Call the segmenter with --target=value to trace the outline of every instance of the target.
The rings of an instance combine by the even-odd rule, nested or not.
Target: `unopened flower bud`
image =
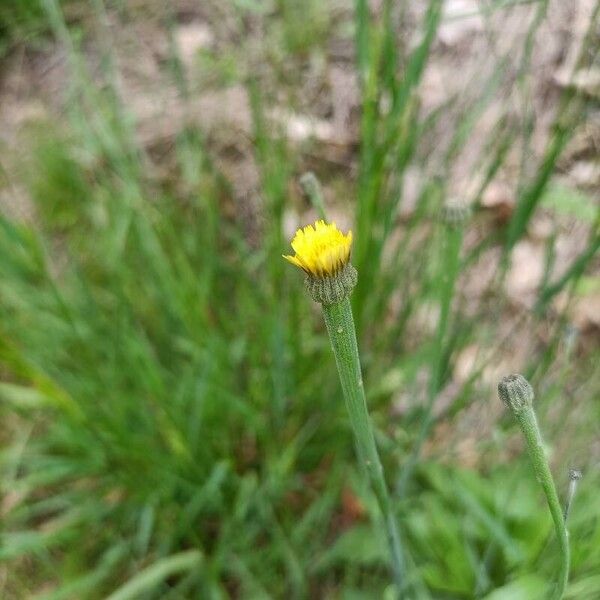
[[[308,171],[303,174],[299,179],[300,186],[301,186],[304,193],[310,198],[316,195],[321,195],[321,187],[319,182],[316,176],[312,171]]]
[[[534,395],[533,389],[527,380],[521,374],[512,374],[502,378],[498,385],[498,394],[500,398],[507,407],[515,413],[519,413],[528,406],[532,406]]]
[[[443,222],[450,226],[455,227],[462,225],[470,218],[472,212],[471,207],[468,203],[459,199],[453,198],[446,201],[443,206],[441,212],[441,218]]]

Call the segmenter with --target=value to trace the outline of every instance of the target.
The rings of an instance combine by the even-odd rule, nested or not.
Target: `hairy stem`
[[[569,540],[562,509],[544,450],[543,442],[534,410],[531,405],[526,405],[522,410],[514,412],[525,437],[528,452],[535,471],[536,478],[543,488],[554,524],[555,529],[561,554],[561,561],[558,582],[552,598],[556,600],[560,600],[563,596],[568,582],[570,558]]]
[[[325,320],[335,357],[344,397],[355,439],[359,460],[368,477],[383,516],[391,557],[393,571],[399,595],[404,588],[404,562],[400,538],[374,437],[366,403],[354,324],[349,297],[337,303],[323,306]]]

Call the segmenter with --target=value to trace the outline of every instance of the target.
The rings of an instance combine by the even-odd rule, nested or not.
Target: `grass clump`
[[[341,403],[333,356],[307,302],[280,256],[286,247],[293,185],[306,157],[280,134],[259,72],[241,66],[250,106],[250,150],[260,189],[259,226],[251,232],[241,215],[244,207],[204,130],[188,122],[172,137],[172,177],[160,178],[150,150],[139,145],[128,104],[119,95],[119,73],[108,43],[101,64],[103,86],[97,86],[56,2],[47,2],[43,18],[68,55],[71,88],[65,100],[65,128],[33,139],[24,165],[2,164],[35,204],[31,221],[0,216],[0,346],[2,435],[2,597],[173,598],[383,597],[390,592],[386,541],[378,527],[378,502],[357,472],[352,450],[352,431]],[[352,19],[361,100],[360,143],[356,183],[343,171],[350,192],[331,203],[355,222],[355,263],[361,274],[353,298],[368,405],[398,527],[410,551],[405,568],[418,598],[545,597],[561,557],[548,543],[550,517],[539,509],[538,489],[521,462],[511,461],[511,430],[498,421],[487,429],[481,412],[491,411],[489,371],[502,356],[515,326],[543,334],[527,341],[524,373],[544,389],[537,412],[557,450],[557,473],[567,471],[567,456],[587,461],[588,442],[597,433],[598,351],[576,352],[566,337],[568,313],[556,312],[553,297],[575,301],[596,260],[596,230],[560,277],[543,279],[531,309],[515,318],[502,286],[510,261],[493,263],[489,285],[470,303],[463,284],[489,249],[510,257],[543,200],[564,143],[549,146],[541,163],[523,173],[522,205],[507,222],[472,245],[469,232],[486,224],[479,200],[512,147],[529,131],[501,119],[479,165],[483,183],[461,202],[461,220],[448,188],[450,170],[468,142],[477,110],[459,106],[450,142],[434,176],[423,178],[413,213],[402,217],[403,182],[412,167],[428,167],[431,134],[448,105],[425,114],[418,94],[443,18],[441,2],[432,1],[424,14],[416,43],[410,51],[397,43],[391,2],[376,17],[359,1]],[[598,476],[585,476],[571,514],[572,576],[566,597],[597,598],[600,533],[594,507]],[[556,414],[563,391],[578,398],[582,413]],[[280,32],[289,30],[296,17],[280,2],[274,15]],[[185,71],[175,55],[166,61],[185,96]],[[319,211],[332,199],[312,183],[308,193]],[[474,348],[473,368],[461,380],[456,369]],[[578,120],[568,121],[559,132],[568,137]],[[475,105],[481,110],[490,97],[482,93]],[[306,49],[288,40],[303,61]],[[569,91],[564,102],[583,100]],[[572,448],[561,447],[567,433]]]

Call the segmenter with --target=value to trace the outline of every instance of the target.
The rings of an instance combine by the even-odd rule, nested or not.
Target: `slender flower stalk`
[[[432,352],[429,382],[423,418],[411,453],[404,464],[397,488],[397,492],[400,498],[405,497],[416,465],[417,465],[424,445],[435,421],[434,404],[443,384],[443,379],[448,343],[448,333],[450,325],[450,312],[456,283],[460,274],[461,258],[461,251],[464,229],[471,212],[470,206],[454,198],[445,204],[442,211],[441,218],[443,224],[442,241],[440,252],[438,279],[438,290],[439,316],[435,341]]]
[[[306,273],[305,286],[310,296],[322,305],[326,325],[336,362],[344,397],[355,439],[358,457],[363,469],[367,474],[381,511],[385,526],[395,581],[400,595],[404,586],[404,562],[401,542],[371,424],[366,402],[354,324],[349,297],[357,281],[357,272],[350,263],[352,232],[344,234],[337,229],[335,223],[327,224],[323,221],[317,221],[314,226],[307,226],[297,232],[291,244],[296,255],[283,257]]]
[[[301,176],[299,180],[300,185],[304,193],[318,213],[320,219],[327,220],[325,209],[321,184],[316,176],[312,171],[308,171]]]
[[[563,515],[565,523],[566,523],[569,516],[571,507],[577,490],[578,484],[582,477],[582,473],[580,469],[569,469],[569,487]]]
[[[517,374],[504,377],[498,385],[498,393],[500,398],[515,416],[525,437],[527,448],[535,473],[537,480],[543,488],[553,521],[561,555],[561,562],[557,585],[552,596],[553,600],[560,600],[564,595],[569,576],[570,556],[569,539],[563,512],[545,453],[543,441],[533,406],[534,393],[530,383],[522,376]]]

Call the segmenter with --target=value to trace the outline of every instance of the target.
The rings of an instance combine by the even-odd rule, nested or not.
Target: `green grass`
[[[243,221],[229,209],[237,201],[202,132],[190,126],[176,138],[176,184],[157,180],[143,149],[135,146],[131,117],[111,84],[101,90],[92,84],[76,40],[55,1],[44,3],[43,24],[67,48],[72,76],[65,129],[46,125],[29,139],[28,161],[16,166],[3,156],[2,168],[24,186],[34,202],[36,217],[28,223],[0,217],[0,319],[2,519],[0,596],[8,598],[381,598],[390,586],[385,541],[379,531],[376,505],[355,466],[351,434],[324,325],[305,294],[298,274],[280,258],[290,243],[283,231],[291,184],[301,173],[302,158],[268,121],[269,101],[258,76],[246,82],[252,106],[252,148],[260,173],[263,210],[260,240],[248,239]],[[503,340],[497,316],[509,312],[501,287],[503,264],[473,315],[464,305],[459,282],[487,247],[498,246],[508,257],[539,205],[558,212],[583,204],[586,219],[591,219],[585,198],[548,186],[561,152],[580,115],[581,97],[567,91],[558,129],[539,165],[527,168],[512,221],[480,246],[465,252],[461,233],[439,220],[447,194],[444,173],[424,183],[416,211],[406,223],[398,224],[403,174],[410,164],[426,164],[426,140],[440,114],[422,115],[416,94],[441,20],[440,2],[432,1],[421,25],[421,42],[410,53],[394,44],[390,2],[381,19],[369,18],[366,3],[358,0],[353,24],[362,90],[361,144],[357,182],[347,181],[349,193],[336,199],[338,209],[353,217],[359,283],[353,298],[369,402],[400,528],[408,546],[411,583],[417,598],[543,598],[559,563],[551,523],[525,457],[506,452],[516,428],[508,417],[476,451],[478,469],[464,467],[450,441],[434,445],[423,459],[423,446],[439,426],[455,430],[472,421],[467,412],[494,400],[483,371],[521,342],[518,332]],[[551,299],[564,290],[574,298],[597,255],[598,237],[593,228],[587,246],[562,278],[546,282],[523,328],[545,332],[522,368],[539,391],[538,411],[547,442],[557,450],[554,466],[563,491],[570,459],[587,470],[571,513],[572,578],[567,597],[592,600],[600,595],[600,525],[595,504],[600,477],[586,449],[598,433],[599,348],[575,355],[565,350],[567,318],[549,310]],[[279,2],[275,15],[290,61],[320,50],[331,17],[323,14],[311,44],[293,30],[298,3]],[[461,351],[475,343],[483,358],[445,413],[432,412]],[[527,128],[501,124],[480,167],[492,178],[512,144],[526,144]],[[446,170],[469,139],[469,106],[458,116]],[[443,315],[432,332],[418,326],[422,307],[433,307]],[[391,408],[400,391],[412,400],[407,412],[398,417]],[[118,74],[107,43],[104,75],[109,84]],[[173,77],[185,92],[184,73],[172,55]],[[343,498],[354,498],[361,508],[350,511]],[[477,212],[466,228],[484,222]],[[482,89],[481,108],[489,101]]]
[[[44,0],[4,0],[0,5],[0,59],[7,55],[13,46],[27,42],[35,46],[40,35],[49,32],[48,22],[44,8]],[[61,5],[66,7],[70,4],[74,4],[74,0],[61,0]]]

